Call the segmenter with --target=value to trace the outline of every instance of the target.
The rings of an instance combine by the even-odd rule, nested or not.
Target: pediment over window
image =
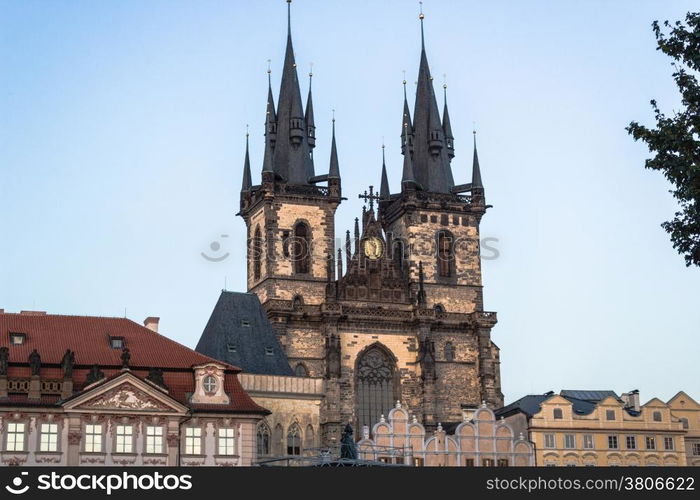
[[[149,412],[183,413],[188,409],[175,400],[143,381],[129,373],[124,373],[118,377],[77,396],[66,403],[64,407],[68,410],[90,411]]]

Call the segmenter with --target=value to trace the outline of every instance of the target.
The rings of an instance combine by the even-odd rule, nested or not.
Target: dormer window
[[[115,336],[110,336],[109,339],[110,346],[112,349],[116,349],[121,350],[124,348],[124,339],[123,337]]]
[[[240,323],[242,327],[250,327],[250,321],[246,319],[242,319]]]
[[[15,333],[11,332],[10,335],[10,344],[13,345],[23,345],[25,342],[26,338],[26,334],[22,333]]]
[[[237,349],[236,344],[232,343],[228,343],[227,346],[227,350],[229,353],[233,353],[237,352]]]
[[[203,382],[203,386],[206,393],[211,394],[215,393],[217,389],[217,382],[215,377],[210,375],[205,377]]]
[[[273,348],[271,347],[266,347],[265,350],[265,354],[268,356],[273,356],[274,354]]]

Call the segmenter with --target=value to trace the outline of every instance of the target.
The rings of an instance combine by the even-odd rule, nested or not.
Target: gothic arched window
[[[314,447],[315,437],[315,433],[312,425],[308,424],[306,428],[304,439],[304,449],[306,450],[310,449]]]
[[[308,371],[304,365],[305,364],[299,363],[295,366],[294,372],[295,370],[295,375],[299,377],[307,377],[309,376]]]
[[[253,265],[253,275],[255,280],[259,280],[261,276],[262,244],[262,240],[260,228],[259,226],[256,226],[253,241],[252,255]]]
[[[273,437],[273,446],[272,450],[275,455],[281,455],[284,453],[283,448],[283,430],[282,425],[278,423],[275,427]]]
[[[453,236],[447,231],[439,231],[437,237],[437,255],[438,273],[440,277],[453,277],[454,261]]]
[[[449,362],[454,361],[455,357],[455,348],[451,341],[450,343],[449,341],[445,343],[444,350],[444,354],[445,360]]]
[[[356,387],[357,409],[356,414],[358,421],[358,435],[365,424],[370,428],[380,421],[381,415],[386,415],[394,407],[394,403],[397,399],[395,374],[396,370],[395,362],[392,358],[390,353],[380,346],[375,344],[361,353],[356,362]]]
[[[287,455],[301,455],[301,432],[297,423],[293,423],[289,428],[287,434]]]
[[[298,222],[294,228],[294,240],[292,256],[294,267],[294,272],[297,274],[307,274],[310,272],[311,264],[310,246],[311,238],[311,232],[308,226],[302,222]]]
[[[256,438],[257,446],[257,456],[261,457],[270,455],[270,430],[268,425],[262,420],[257,427],[257,434]]]

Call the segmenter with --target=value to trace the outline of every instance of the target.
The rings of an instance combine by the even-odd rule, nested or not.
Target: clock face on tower
[[[376,237],[370,237],[365,240],[363,245],[365,255],[370,259],[375,260],[382,256],[383,250],[383,244],[382,240]]]

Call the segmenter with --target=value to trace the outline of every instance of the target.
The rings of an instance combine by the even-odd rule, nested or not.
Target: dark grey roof
[[[293,372],[258,298],[256,294],[223,291],[202,334],[196,348],[197,352],[239,367],[246,373],[293,376]]]
[[[543,395],[528,395],[506,406],[495,411],[496,417],[506,417],[518,412],[522,412],[529,418],[540,411],[542,402],[557,395],[552,393]],[[595,404],[590,402],[571,397],[563,396],[562,396],[573,404],[573,411],[577,414],[585,415],[590,413],[595,409]]]
[[[560,394],[565,397],[570,397],[575,398],[586,401],[595,402],[601,401],[608,397],[612,397],[619,400],[618,396],[614,391],[610,390],[562,390]]]
[[[474,144],[473,161],[472,184],[472,188],[483,189],[483,184],[481,175],[476,142],[476,132],[474,132]]]

